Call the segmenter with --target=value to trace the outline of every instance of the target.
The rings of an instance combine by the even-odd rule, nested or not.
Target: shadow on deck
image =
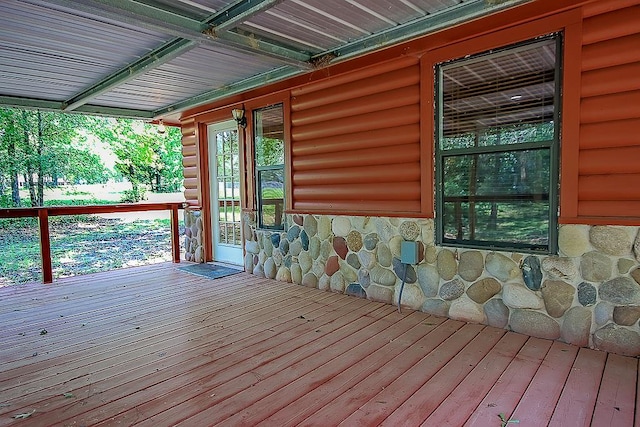
[[[168,263],[63,279],[51,285],[34,284],[0,288],[0,425],[95,425],[202,426],[206,425],[323,426],[342,425],[511,426],[633,426],[636,419],[638,360],[525,336],[504,330],[430,316],[420,312],[398,311],[394,306],[260,278],[244,273],[213,280],[184,272]],[[29,414],[28,421],[13,417]]]

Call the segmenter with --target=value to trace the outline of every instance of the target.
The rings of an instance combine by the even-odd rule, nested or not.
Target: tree
[[[18,177],[22,176],[29,189],[31,206],[43,206],[44,188],[47,183],[56,185],[59,177],[77,180],[106,180],[106,170],[99,157],[91,153],[85,143],[85,138],[78,132],[87,125],[87,117],[81,115],[52,112],[12,109],[0,109],[0,173],[11,185],[11,205],[20,206]]]
[[[159,135],[155,126],[134,120],[121,118],[115,119],[98,118],[93,128],[96,135],[109,145],[118,159],[115,165],[116,170],[130,182],[133,189],[125,194],[125,201],[137,202],[144,198],[145,186],[156,192],[178,191],[183,182],[180,129],[169,127],[164,135]]]

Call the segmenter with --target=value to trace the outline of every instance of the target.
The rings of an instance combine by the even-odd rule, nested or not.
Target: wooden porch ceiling
[[[439,318],[375,302],[264,279],[243,273],[214,281],[185,273],[169,263],[59,280],[53,285],[37,284],[0,288],[0,425],[92,425],[258,425],[273,426],[304,425],[353,425],[501,426],[500,413],[523,426],[637,426],[638,360],[524,336],[495,328]],[[29,413],[28,420],[13,417]]]

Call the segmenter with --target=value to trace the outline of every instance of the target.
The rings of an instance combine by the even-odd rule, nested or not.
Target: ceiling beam
[[[158,118],[165,115],[183,111],[208,103],[247,91],[252,89],[279,81],[301,74],[303,71],[297,68],[285,66],[280,68],[263,73],[226,86],[209,91],[175,104],[155,110],[153,113],[154,118]]]
[[[79,113],[93,115],[98,115],[112,117],[125,117],[146,120],[150,120],[154,118],[153,112],[135,109],[130,109],[92,105],[86,104],[75,109],[72,113]],[[54,101],[39,99],[8,96],[0,96],[0,105],[4,107],[20,108],[25,109],[32,109],[61,112],[62,104],[58,101]]]
[[[177,38],[155,50],[147,54],[135,62],[116,72],[108,76],[104,79],[81,92],[77,94],[72,98],[64,102],[62,106],[65,111],[72,111],[85,104],[94,98],[118,86],[175,58],[185,52],[191,49],[196,45],[193,41]]]
[[[449,9],[420,18],[348,44],[343,47],[313,55],[311,62],[321,60],[326,57],[331,58],[330,64],[386,47],[391,44],[398,43],[439,30],[454,23],[479,17],[530,0],[494,0],[490,3],[486,0],[472,0],[460,4],[452,9]],[[159,109],[154,112],[155,117],[186,110],[236,94],[259,87],[277,80],[281,80],[300,74],[302,70],[294,70],[288,67],[283,68],[248,78],[226,87],[212,90],[164,108]]]
[[[426,35],[460,22],[471,20],[531,0],[494,0],[490,2],[486,0],[472,0],[461,2],[456,6],[425,16],[354,41],[331,51],[314,55],[313,60],[329,54],[336,57],[334,62],[357,56],[417,37]]]
[[[242,0],[229,7],[211,15],[202,21],[183,16],[152,0],[143,1],[129,0],[95,0],[91,3],[77,0],[48,0],[49,3],[65,9],[83,12],[99,16],[106,19],[172,35],[176,37],[133,63],[129,64],[67,100],[61,105],[65,111],[71,111],[87,103],[96,97],[142,74],[154,69],[201,44],[209,44],[225,47],[234,51],[267,57],[283,64],[306,70],[311,68],[309,53],[297,51],[270,41],[263,40],[225,31],[240,22],[283,0]],[[34,4],[43,5],[37,0],[24,0]]]

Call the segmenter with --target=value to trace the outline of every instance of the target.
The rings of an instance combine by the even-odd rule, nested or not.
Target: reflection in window
[[[456,246],[488,247],[549,252],[554,252],[557,208],[557,156],[559,140],[559,60],[560,37],[556,35],[438,65],[436,71],[437,85],[437,131],[436,158],[438,243]]]
[[[285,179],[284,168],[284,127],[283,108],[282,104],[276,105],[253,111],[255,136],[254,140],[256,179],[258,218],[258,228],[279,229],[285,229],[283,220],[284,210]]]

